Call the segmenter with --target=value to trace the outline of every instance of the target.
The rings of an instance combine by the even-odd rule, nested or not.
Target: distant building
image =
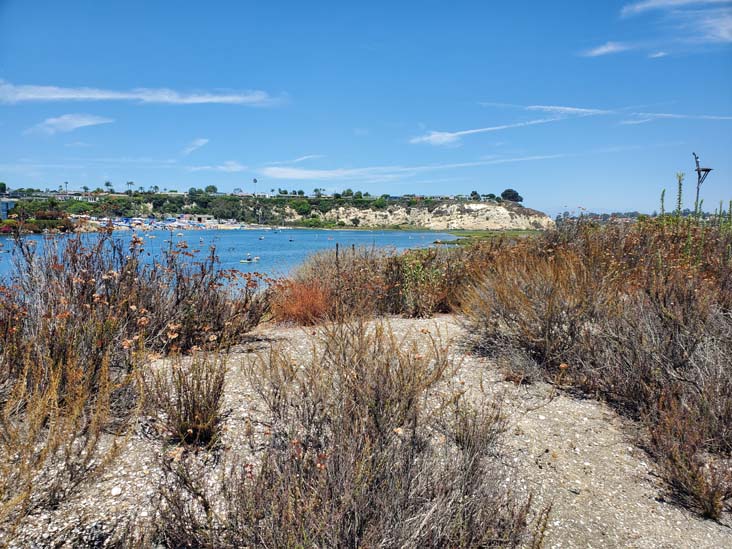
[[[90,203],[94,203],[98,202],[99,198],[97,195],[88,193],[80,193],[70,193],[68,197],[70,199]]]
[[[4,220],[8,219],[9,211],[16,205],[16,201],[12,200],[8,200],[2,199],[4,200],[0,200],[0,219]]]
[[[184,214],[180,216],[180,220],[190,221],[198,223],[207,223],[214,222],[215,220],[214,216],[206,214]]]

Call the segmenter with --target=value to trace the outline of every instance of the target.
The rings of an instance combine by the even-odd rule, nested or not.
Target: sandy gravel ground
[[[590,400],[581,400],[556,391],[550,384],[518,385],[504,381],[499,369],[490,361],[464,353],[460,348],[461,328],[454,317],[446,315],[433,319],[419,320],[395,318],[388,320],[398,337],[424,338],[423,328],[454,341],[453,354],[459,365],[457,376],[476,400],[486,393],[501,401],[509,426],[505,439],[505,459],[511,473],[507,480],[518,494],[532,492],[535,512],[551,504],[544,548],[732,548],[732,522],[728,515],[722,523],[703,520],[664,499],[663,488],[654,474],[654,465],[634,443],[634,427],[603,404]],[[64,547],[68,538],[84,540],[78,547],[102,547],[107,533],[122,524],[150,520],[152,512],[151,501],[158,476],[157,456],[165,450],[158,441],[144,436],[144,421],[128,442],[124,452],[111,468],[58,508],[29,517],[13,540],[0,538],[0,547]],[[254,399],[241,374],[242,361],[252,360],[257,352],[266,352],[272,344],[290,348],[296,356],[311,352],[313,329],[264,326],[255,331],[251,342],[232,353],[229,359],[230,371],[227,382],[226,407],[229,411],[225,444],[233,452],[244,451],[243,427]]]

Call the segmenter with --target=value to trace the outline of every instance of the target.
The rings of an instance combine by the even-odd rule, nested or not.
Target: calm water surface
[[[210,246],[215,246],[223,269],[235,269],[245,272],[260,272],[275,276],[287,274],[310,254],[321,250],[334,249],[337,242],[341,248],[365,246],[386,247],[398,250],[432,246],[435,240],[451,240],[457,237],[444,233],[424,232],[362,230],[321,230],[288,229],[282,230],[192,230],[179,232],[159,231],[136,232],[130,231],[121,231],[114,234],[114,238],[128,243],[134,233],[145,239],[145,254],[149,253],[151,258],[158,257],[170,244],[185,241],[191,250],[199,250],[203,253],[207,252]],[[0,237],[0,276],[7,276],[11,271],[12,253],[14,246],[12,238]],[[34,236],[25,237],[37,241],[39,246],[49,239],[58,238],[64,239],[68,236]],[[260,261],[248,263],[241,262],[258,256]],[[94,233],[83,238],[98,238]]]

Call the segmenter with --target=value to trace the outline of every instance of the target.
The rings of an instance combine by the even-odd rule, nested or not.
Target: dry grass
[[[222,419],[222,405],[226,372],[225,358],[216,353],[198,352],[185,362],[180,355],[174,358],[169,369],[165,367],[150,373],[145,384],[147,404],[152,415],[157,417],[161,426],[158,430],[165,434],[167,439],[174,444],[180,443],[194,446],[213,447],[219,442]]]
[[[484,278],[475,284],[465,308],[467,329],[474,349],[515,363],[508,376],[517,382],[530,377],[537,366],[550,381],[605,398],[621,412],[644,422],[648,428],[648,448],[657,458],[662,476],[677,500],[717,519],[732,495],[732,477],[728,474],[732,445],[730,437],[732,372],[728,357],[732,355],[732,320],[730,282],[732,275],[732,234],[718,227],[700,227],[688,222],[646,221],[629,228],[608,227],[601,229],[585,224],[565,226],[564,230],[518,244],[495,257]]]
[[[273,320],[280,322],[289,322],[301,325],[312,325],[326,319],[331,311],[332,296],[322,283],[316,280],[283,280],[277,282],[274,289],[270,308]]]
[[[436,313],[452,312],[459,306],[465,289],[474,278],[484,271],[492,256],[506,244],[503,239],[495,239],[468,247],[420,249],[400,253],[386,249],[362,248],[337,249],[311,255],[290,279],[281,281],[274,287],[272,300],[274,319],[308,325],[327,319],[340,319],[372,315],[395,314],[411,317],[428,317]]]
[[[163,264],[142,262],[143,242],[135,237],[128,248],[105,234],[91,238],[75,237],[44,242],[37,250],[30,240],[18,240],[12,286],[0,288],[0,529],[6,537],[34,509],[56,507],[101,471],[116,457],[141,404],[140,370],[149,351],[177,352],[230,345],[257,323],[266,309],[266,293],[257,292],[258,281],[252,277],[224,288],[234,275],[218,271],[213,253],[201,261],[189,261],[181,249],[170,249]],[[176,376],[180,408],[167,408],[164,412],[178,411],[181,417],[179,435],[193,428],[195,438],[204,439],[217,427],[196,414],[206,406],[219,379],[198,376],[195,369]]]
[[[171,547],[514,547],[524,541],[528,502],[516,499],[501,483],[505,472],[499,461],[499,439],[505,424],[495,404],[471,405],[459,390],[447,384],[453,367],[447,357],[447,348],[435,337],[427,350],[397,339],[384,324],[370,331],[359,322],[328,324],[321,331],[322,341],[311,357],[294,357],[276,348],[246,368],[247,377],[264,406],[250,419],[255,427],[250,434],[251,458],[232,461],[217,473],[194,453],[179,462],[166,461],[167,478],[161,489],[157,530],[148,537]]]

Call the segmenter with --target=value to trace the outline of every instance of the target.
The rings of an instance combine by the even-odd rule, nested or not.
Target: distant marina
[[[187,215],[162,219],[138,217],[120,218],[101,218],[77,215],[71,217],[83,231],[91,232],[105,228],[111,228],[115,230],[154,231],[162,231],[239,230],[279,231],[292,229],[292,227],[241,223],[234,221],[218,221],[209,216],[203,216]],[[265,238],[260,235],[260,239]]]
[[[455,235],[433,231],[355,230],[341,229],[337,230],[282,227],[263,227],[241,225],[223,227],[193,222],[176,223],[154,222],[137,223],[133,218],[128,222],[121,220],[112,225],[120,231],[113,236],[128,244],[135,237],[143,238],[143,257],[150,260],[161,258],[166,250],[180,246],[194,255],[193,260],[200,259],[214,247],[221,269],[230,269],[245,272],[258,272],[273,276],[285,275],[291,272],[309,255],[319,251],[335,249],[337,243],[346,254],[349,249],[364,247],[390,248],[398,252],[407,249],[429,247],[441,242],[455,240]],[[10,275],[14,245],[12,237],[0,238],[0,277]],[[24,236],[41,244],[49,239],[63,238],[73,238],[73,235],[28,235]],[[99,238],[95,232],[90,232],[81,238]]]

